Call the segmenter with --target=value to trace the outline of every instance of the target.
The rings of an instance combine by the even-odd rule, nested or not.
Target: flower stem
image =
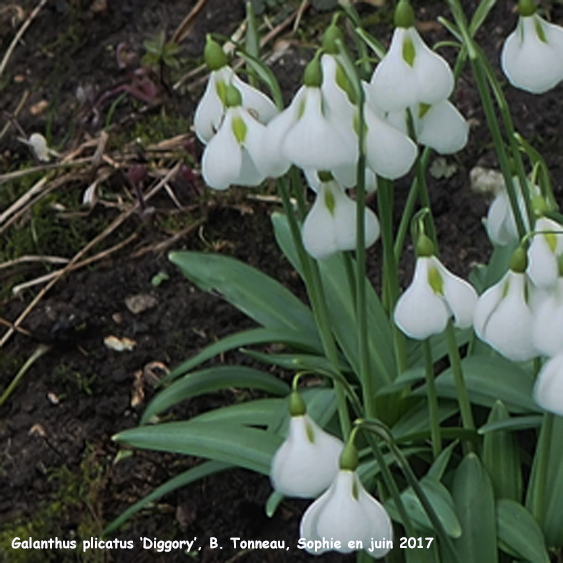
[[[442,441],[441,437],[438,404],[434,378],[434,367],[431,348],[429,340],[425,339],[422,343],[425,363],[425,368],[427,387],[427,391],[432,445],[434,458],[436,459],[442,450]]]

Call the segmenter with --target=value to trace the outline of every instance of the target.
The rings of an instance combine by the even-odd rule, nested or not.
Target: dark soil
[[[0,352],[0,389],[4,389],[39,343],[48,343],[52,349],[31,368],[0,413],[0,561],[187,561],[185,554],[142,550],[140,537],[174,540],[197,538],[195,560],[205,562],[310,561],[311,557],[296,549],[299,521],[307,503],[285,500],[273,518],[267,518],[263,507],[272,489],[267,478],[241,470],[225,472],[164,497],[157,504],[133,517],[112,538],[134,541],[134,549],[99,551],[84,555],[78,550],[12,551],[11,538],[82,540],[101,536],[102,529],[128,507],[169,478],[198,463],[197,459],[139,451],[117,462],[118,447],[110,438],[119,431],[135,426],[154,391],[149,372],[173,366],[215,340],[252,324],[247,318],[217,297],[200,292],[183,278],[162,253],[149,252],[135,258],[135,252],[164,238],[158,222],[148,225],[137,215],[124,225],[124,232],[140,232],[134,249],[71,274],[53,288],[23,325],[32,335],[16,334]],[[125,0],[91,3],[61,0],[47,3],[9,63],[9,80],[0,84],[0,109],[13,113],[25,89],[31,90],[28,107],[42,100],[49,101],[49,110],[37,117],[26,111],[17,119],[26,134],[50,128],[55,145],[71,132],[68,144],[85,133],[98,131],[114,96],[99,104],[101,97],[130,79],[126,72],[117,70],[115,47],[122,42],[141,54],[143,40],[163,28],[169,37],[195,2],[148,0],[142,3]],[[457,274],[467,275],[474,263],[486,261],[491,249],[480,221],[487,209],[485,199],[471,192],[466,178],[476,164],[495,167],[486,126],[472,79],[464,73],[453,100],[473,125],[469,148],[446,160],[458,168],[452,178],[432,180],[432,204],[444,262]],[[209,249],[238,257],[272,275],[303,298],[303,287],[276,247],[270,228],[269,214],[277,205],[247,201],[243,190],[233,190],[230,194],[202,203],[203,233],[192,232],[174,248]],[[559,130],[563,87],[539,97],[508,90],[518,129],[542,152],[553,172],[552,180],[559,200],[563,191],[563,142]],[[230,34],[243,19],[243,2],[212,0],[181,49],[180,60],[193,63],[200,56],[206,31]],[[187,91],[169,92],[165,77],[159,102],[139,113],[139,103],[129,97],[117,108],[115,120],[129,134],[145,116],[164,112],[190,123],[195,102]],[[479,37],[496,66],[498,48],[516,21],[508,2],[499,2]],[[195,399],[174,414],[185,418],[238,400],[234,391]],[[299,46],[292,46],[276,64],[288,89],[298,80],[302,63]],[[11,168],[28,157],[14,130],[0,142],[0,162]],[[291,550],[245,552],[233,546],[229,538],[284,540]],[[31,299],[27,296],[0,303],[0,318],[14,320]],[[153,297],[152,307],[136,315],[129,311],[124,301],[135,294]],[[103,343],[108,336],[133,339],[135,346],[132,351],[114,352]],[[14,32],[7,17],[0,18],[0,52],[4,52]],[[399,219],[410,182],[408,178],[397,183],[396,215]],[[369,274],[378,285],[379,246],[369,250]],[[418,16],[428,22],[443,12],[428,1]],[[221,362],[253,364],[241,353],[228,353]],[[316,26],[323,15],[308,12],[302,26]],[[143,399],[132,407],[136,379],[142,383]],[[315,559],[327,562],[353,560],[334,553]],[[445,36],[441,28],[425,32],[429,43]],[[408,255],[401,267],[406,282],[413,267]],[[150,280],[163,271],[170,277],[156,288]],[[216,537],[224,548],[220,552],[209,548],[209,537]],[[561,24],[563,8],[553,6],[552,19]],[[76,94],[78,86],[86,93],[85,101]],[[20,1],[22,8],[29,9],[32,3]]]

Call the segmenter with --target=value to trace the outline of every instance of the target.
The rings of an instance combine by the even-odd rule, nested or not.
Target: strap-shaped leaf
[[[278,282],[260,271],[235,259],[217,254],[194,252],[171,252],[168,258],[179,267],[184,275],[201,289],[209,292],[214,291],[219,293],[228,301],[262,326],[271,328],[284,329],[299,333],[317,335],[317,330],[311,311],[296,297]]]
[[[259,399],[222,407],[198,415],[195,419],[204,422],[227,422],[233,425],[239,425],[262,426],[275,427],[279,421],[281,409],[288,406],[286,398],[268,398],[266,399]]]
[[[243,388],[260,389],[279,396],[283,396],[289,393],[289,386],[273,375],[255,369],[242,366],[219,366],[191,373],[177,380],[168,387],[160,391],[151,402],[146,409],[141,420],[141,424],[145,424],[154,416],[182,401],[207,393],[229,388]]]
[[[453,484],[453,496],[456,513],[461,524],[462,532],[461,536],[455,540],[456,549],[460,560],[464,563],[496,563],[498,559],[496,521],[495,500],[491,481],[479,458],[474,454],[468,454],[462,461],[456,471]]]
[[[520,503],[522,498],[523,486],[519,450],[515,435],[505,430],[485,434],[483,441],[483,463],[491,478],[496,498],[511,499]],[[501,401],[496,401],[486,422],[491,423],[510,419],[510,415]]]
[[[281,343],[289,346],[297,350],[305,350],[320,353],[321,345],[314,334],[310,334],[296,333],[292,331],[266,328],[256,328],[234,334],[226,337],[206,347],[198,353],[175,368],[163,379],[163,383],[184,375],[202,363],[224,352],[246,346],[257,345],[271,343]]]
[[[169,452],[205,458],[248,469],[265,475],[269,474],[271,458],[282,441],[281,437],[269,432],[249,427],[241,426],[237,427],[228,421],[214,422],[202,422],[196,419],[188,421],[166,423],[152,426],[142,426],[124,431],[113,437],[116,442],[126,444],[137,448]]]
[[[512,500],[506,499],[499,499],[496,503],[496,513],[499,545],[502,550],[512,556],[530,563],[549,563],[549,557],[544,536],[538,524],[529,511],[520,504]]]

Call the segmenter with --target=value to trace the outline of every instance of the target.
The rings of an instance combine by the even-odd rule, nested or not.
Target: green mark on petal
[[[227,85],[222,81],[217,81],[216,84],[216,91],[219,98],[224,106],[228,105],[227,104],[226,95]]]
[[[421,103],[419,104],[418,113],[418,118],[421,119],[426,115],[431,108],[432,106],[429,104],[425,103]]]
[[[324,200],[325,206],[328,210],[331,215],[334,216],[335,206],[336,208],[336,203],[334,195],[330,189],[327,189],[324,194]]]
[[[536,18],[534,24],[535,22],[535,27],[536,35],[538,36],[539,40],[543,42],[543,43],[547,43],[547,39],[540,19]]]
[[[344,70],[341,65],[337,63],[336,76],[336,82],[339,87],[345,92],[351,104],[356,104],[357,100],[355,92]]]
[[[404,40],[402,48],[402,55],[404,60],[409,66],[413,67],[416,56],[416,50],[413,43],[411,38],[408,35]]]
[[[428,282],[430,286],[435,293],[439,295],[443,295],[443,279],[440,273],[436,267],[431,266],[428,271]]]
[[[237,140],[240,144],[244,143],[246,136],[247,131],[247,127],[244,121],[240,116],[233,117],[232,125],[232,129],[235,136]]]
[[[544,236],[549,247],[553,254],[554,252],[555,254],[557,247],[557,235],[553,233],[546,233]]]
[[[308,440],[313,444],[315,443],[315,436],[313,428],[308,424],[306,422],[306,432]]]
[[[359,500],[359,491],[358,484],[356,479],[353,480],[352,489],[352,494],[353,498],[357,501]]]
[[[510,286],[510,282],[507,280],[503,287],[502,295],[502,299],[503,299],[507,296]]]

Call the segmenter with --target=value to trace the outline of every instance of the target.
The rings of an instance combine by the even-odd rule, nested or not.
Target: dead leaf
[[[104,339],[104,343],[106,347],[114,351],[119,352],[128,351],[132,351],[136,345],[136,342],[130,339],[125,337],[121,338],[114,336],[109,336]]]

